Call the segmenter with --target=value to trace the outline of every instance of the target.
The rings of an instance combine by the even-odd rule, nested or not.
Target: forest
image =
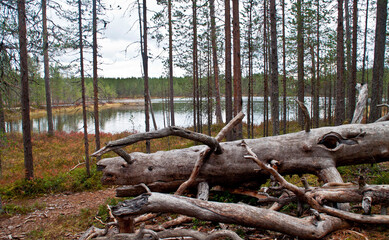
[[[85,164],[85,182],[100,175],[103,184],[132,185],[130,190],[117,189],[116,196],[133,197],[133,190],[141,196],[108,208],[113,222],[105,222],[105,229],[90,228],[80,239],[109,235],[110,226],[115,225],[121,233],[134,233],[135,216],[149,212],[169,212],[169,203],[178,208],[170,213],[183,214],[204,220],[263,228],[298,237],[318,239],[339,229],[349,228],[351,223],[388,225],[387,215],[377,216],[372,205],[379,204],[383,213],[387,205],[387,185],[369,185],[361,178],[343,193],[348,199],[331,198],[332,194],[343,195],[330,183],[345,184],[337,167],[361,164],[375,164],[388,161],[387,125],[389,102],[387,0],[336,0],[262,0],[197,0],[125,1],[69,0],[65,1],[47,0],[36,1],[14,0],[0,0],[0,28],[1,32],[0,57],[0,181],[11,182],[0,190],[0,211],[2,211],[2,196],[16,197],[20,193],[11,194],[16,185],[31,186],[48,176],[37,163],[34,141],[40,138],[55,142],[63,134],[53,130],[53,109],[66,105],[82,106],[82,134],[69,133],[69,138],[79,136],[79,153],[75,168]],[[224,207],[231,208],[233,212],[243,211],[239,204],[204,202],[200,199],[179,197],[187,185],[214,184],[249,185],[255,176],[256,183],[278,184],[283,193],[277,196],[267,196],[266,200],[274,202],[269,214],[275,214],[272,222],[279,223],[285,217],[275,205],[298,204],[297,216],[287,215],[288,223],[280,227],[266,226],[246,218],[223,212]],[[103,146],[102,138],[106,140],[110,137],[100,133],[99,110],[105,102],[114,102],[117,98],[144,99],[145,132],[124,137],[120,133]],[[130,72],[127,77],[108,75],[109,68],[115,68],[115,61],[104,51],[128,33],[132,33],[122,49],[114,54],[124,54]],[[175,126],[174,100],[179,97],[192,98],[193,126],[186,131]],[[150,132],[153,115],[151,98],[166,98],[168,113],[168,128]],[[155,139],[174,135],[206,144],[208,149],[178,143],[180,150],[170,151],[170,141],[164,149],[155,146]],[[47,117],[48,128],[45,136],[33,135],[31,128],[31,111],[35,109],[44,109]],[[295,133],[287,133],[287,97],[295,97],[298,108]],[[6,133],[5,123],[16,110],[22,120],[22,136]],[[281,175],[310,174],[318,178],[313,188],[302,178],[303,188],[289,182]],[[264,120],[261,126],[254,126],[254,98],[258,96],[263,97]],[[216,126],[208,121],[208,135],[227,124],[215,137],[206,135],[202,119],[203,106],[207,107],[207,119],[216,119]],[[23,183],[10,178],[14,161],[23,162]],[[142,225],[136,234],[125,236],[134,239],[141,239],[147,233],[157,239],[164,237]],[[119,13],[126,18],[128,29],[116,26],[120,31],[112,35],[110,28]],[[22,160],[9,159],[16,139],[22,140]],[[140,180],[129,179],[134,175],[132,166],[153,174]],[[144,148],[137,148],[129,154],[123,147],[145,140]],[[216,216],[191,211],[187,204],[216,213]],[[361,202],[363,212],[349,212],[350,203]],[[253,209],[249,206],[248,210],[255,213],[256,218],[266,220],[260,207]],[[88,132],[87,115],[93,115],[94,133]],[[309,205],[313,215],[301,216],[304,204]],[[233,239],[241,239],[234,232],[226,231],[220,234]],[[120,157],[100,159],[101,155],[111,151]],[[325,100],[324,114],[320,114],[319,102],[321,98]],[[183,156],[185,167],[171,160]],[[254,160],[244,168],[238,168],[243,160]],[[305,107],[305,97],[311,98],[311,110]],[[171,192],[179,187],[175,195],[158,195],[165,191]],[[242,96],[247,97],[247,109],[242,109]],[[302,148],[288,144],[295,141],[302,143]],[[236,177],[224,182],[227,172]],[[227,160],[238,165],[229,170]],[[180,173],[168,173],[171,169],[182,169]],[[158,63],[164,67],[155,75]],[[311,228],[305,228],[306,222],[314,222]],[[133,210],[125,204],[140,206]],[[322,183],[330,184],[329,193]],[[168,150],[163,153],[151,153],[157,150]],[[304,164],[296,162],[302,155]],[[159,162],[155,168],[150,159]],[[50,147],[46,147],[38,151],[50,151]],[[3,167],[6,173],[7,180],[2,176]],[[201,235],[197,239],[214,238]],[[169,160],[167,164],[162,164],[161,159]],[[203,163],[205,170],[198,175]],[[221,166],[215,170],[207,171],[215,166]],[[181,179],[170,179],[170,174]],[[237,192],[229,187],[226,192]],[[104,171],[97,176],[96,169]],[[333,205],[328,205],[326,201],[334,201]],[[228,142],[219,145],[225,138]],[[153,208],[154,201],[159,207]]]

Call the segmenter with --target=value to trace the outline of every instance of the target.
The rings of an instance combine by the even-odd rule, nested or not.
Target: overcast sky
[[[138,13],[137,11],[131,11],[129,8],[135,1],[117,0],[103,0],[107,6],[111,5],[114,10],[107,11],[107,17],[110,23],[108,24],[104,34],[104,38],[99,40],[98,44],[100,53],[103,57],[98,61],[101,62],[99,76],[104,77],[142,77],[142,66],[140,53]],[[149,61],[149,76],[154,77],[166,76],[166,71],[164,72],[162,61],[151,59]],[[151,41],[150,36],[148,41],[149,47],[149,55],[156,56],[161,54],[166,57],[168,53],[163,53],[162,47],[158,47],[155,41]],[[156,1],[147,1],[148,8],[155,10],[161,7],[156,5]],[[152,18],[152,13],[148,11],[148,19]],[[175,74],[179,74],[178,68]]]

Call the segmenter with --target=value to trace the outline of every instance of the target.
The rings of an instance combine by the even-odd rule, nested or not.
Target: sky
[[[142,65],[140,53],[138,12],[137,9],[131,11],[129,5],[133,4],[134,1],[119,0],[103,0],[107,6],[111,5],[113,9],[108,11],[106,17],[108,19],[109,23],[106,28],[103,38],[98,40],[99,52],[103,57],[99,59],[100,65],[99,77],[142,77]],[[167,76],[166,71],[164,70],[162,61],[160,60],[149,59],[149,76],[154,77]],[[161,55],[167,57],[167,53],[163,52],[162,47],[158,47],[155,41],[154,41],[148,37],[149,50],[149,54],[154,56]],[[155,10],[160,8],[156,3],[156,1],[147,1],[148,8]],[[152,12],[148,12],[148,20],[152,16]],[[179,70],[174,73],[179,75]]]

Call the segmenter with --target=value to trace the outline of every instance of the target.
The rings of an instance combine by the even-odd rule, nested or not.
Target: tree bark
[[[326,215],[319,215],[322,220],[313,225],[314,217],[307,217],[302,219],[294,217],[281,213],[267,209],[253,207],[248,205],[228,203],[222,203],[206,201],[184,197],[168,195],[154,192],[150,195],[144,194],[132,200],[127,200],[122,203],[112,208],[114,216],[138,215],[143,213],[152,212],[163,212],[178,213],[194,217],[202,220],[235,224],[258,228],[271,230],[285,233],[289,235],[296,236],[306,239],[320,239],[329,233],[336,230],[350,226],[346,221]]]
[[[364,39],[363,56],[363,61],[362,74],[362,78],[361,83],[364,84],[365,82],[365,77],[366,59],[367,41],[368,23],[369,4],[369,1],[366,1],[366,11],[365,22]]]
[[[285,25],[285,0],[282,0],[282,33],[283,37],[282,38],[283,58],[283,83],[282,81],[283,87],[283,118],[282,122],[283,134],[286,134],[287,129],[286,128],[286,115],[287,109],[286,111],[287,106],[286,101],[286,80],[287,82],[286,75],[286,52]]]
[[[280,174],[311,173],[319,176],[324,181],[338,181],[338,174],[334,173],[335,166],[339,166],[388,161],[389,157],[389,150],[388,146],[389,138],[389,122],[382,122],[364,125],[360,124],[344,125],[336,127],[328,127],[313,129],[309,132],[301,132],[251,140],[245,140],[257,155],[266,162],[273,160],[279,161],[278,170]],[[120,157],[104,159],[98,162],[98,168],[103,170],[103,183],[119,185],[136,185],[140,183],[146,183],[152,191],[166,191],[171,192],[176,190],[178,186],[188,178],[203,146],[196,146],[191,148],[146,154],[140,153],[130,153],[133,164],[128,164]],[[211,154],[202,168],[194,184],[205,181],[212,185],[222,185],[230,187],[237,186],[257,186],[268,179],[268,174],[261,170],[256,170],[255,164],[242,158],[246,153],[245,149],[239,145],[240,141],[220,143],[224,154]]]
[[[147,9],[146,0],[143,0],[143,53],[142,57],[143,55],[144,86],[144,95],[145,117],[145,131],[148,132],[150,131],[150,123],[149,104],[149,92],[148,71],[148,48],[147,39],[148,41],[147,33],[148,29],[147,24]],[[146,141],[146,152],[150,154],[150,141]]]
[[[173,43],[172,37],[173,39],[172,19],[172,0],[168,0],[168,14],[169,34],[169,95],[170,99],[169,103],[170,107],[170,126],[175,126],[175,122],[174,103],[174,97],[173,76],[173,46],[172,41]]]
[[[211,35],[212,49],[213,69],[213,75],[215,87],[216,106],[215,111],[216,109],[216,119],[217,123],[221,123],[223,122],[222,118],[221,103],[220,95],[219,82],[219,73],[217,55],[217,46],[216,39],[217,41],[216,31],[215,10],[215,2],[214,0],[210,0],[210,5],[211,25]]]
[[[48,135],[50,136],[54,135],[53,123],[52,114],[51,95],[50,80],[49,66],[48,45],[48,41],[47,20],[47,16],[46,12],[47,8],[46,0],[42,0],[42,19],[43,29],[42,33],[43,43],[44,68],[44,70],[45,90],[46,96],[46,108],[47,112],[48,130]]]
[[[387,0],[378,0],[377,3],[376,31],[375,37],[374,58],[373,72],[371,97],[370,112],[369,121],[372,122],[376,120],[380,117],[380,111],[376,106],[382,102],[383,82],[384,69],[385,55],[386,30],[387,14]]]
[[[225,94],[226,122],[227,122],[231,121],[233,117],[232,92],[232,74],[231,65],[232,67],[231,58],[231,19],[230,14],[231,16],[230,10],[231,12],[230,5],[230,0],[225,0]],[[232,133],[227,134],[227,140],[230,141],[234,139]]]
[[[34,169],[33,165],[32,144],[31,138],[30,107],[29,92],[28,69],[28,61],[27,42],[26,19],[25,0],[17,0],[18,20],[19,43],[20,55],[20,67],[21,89],[22,122],[23,139],[24,153],[25,177],[28,180],[32,180],[34,177]]]
[[[271,66],[271,114],[273,129],[273,136],[279,135],[279,95],[278,72],[278,63],[277,40],[277,31],[276,26],[277,22],[276,15],[276,4],[275,0],[270,0],[270,10],[271,32],[271,58],[270,62]]]
[[[84,138],[84,145],[85,159],[87,175],[89,176],[90,174],[89,157],[89,143],[88,138],[87,119],[87,115],[85,89],[84,65],[83,46],[83,39],[82,18],[82,5],[81,0],[78,0],[78,13],[79,35],[79,41],[80,59],[80,63],[81,83],[82,105],[83,124]]]
[[[233,56],[234,66],[233,71],[234,71],[233,75],[234,95],[234,116],[235,116],[242,111],[242,99],[241,78],[241,74],[240,41],[240,35],[239,16],[240,12],[239,11],[239,0],[232,0],[233,6]],[[242,128],[242,124],[237,124],[235,132],[235,139],[242,139],[243,137]]]
[[[345,117],[345,106],[344,99],[345,101],[344,76],[344,40],[343,34],[344,36],[343,23],[343,6],[344,0],[338,0],[338,17],[337,22],[338,20],[337,31],[337,68],[336,91],[336,97],[335,120],[335,125],[340,125],[344,123]]]
[[[99,99],[98,94],[98,87],[97,56],[97,5],[96,0],[93,0],[93,53],[93,82],[94,104],[94,114],[95,136],[95,140],[96,150],[100,149],[100,145],[99,114],[99,107],[98,103]]]
[[[302,13],[302,1],[304,0],[297,0],[297,50],[298,78],[298,99],[299,101],[304,103],[304,49],[304,19]],[[304,117],[303,113],[300,108],[298,111],[298,122],[303,129],[304,123]]]

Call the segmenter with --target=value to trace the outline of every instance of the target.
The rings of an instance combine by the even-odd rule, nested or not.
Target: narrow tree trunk
[[[82,18],[82,5],[81,0],[78,0],[78,12],[79,34],[79,39],[80,61],[81,82],[82,104],[83,123],[84,139],[84,145],[85,159],[87,175],[89,176],[90,174],[89,157],[89,143],[88,139],[87,120],[87,113],[86,104],[85,87],[84,66],[83,45],[83,39]]]
[[[264,136],[268,136],[268,51],[267,44],[268,46],[267,25],[267,1],[264,1],[264,41],[263,47],[264,57],[264,68],[263,66],[264,72],[264,119],[263,123],[264,122],[263,126],[264,128],[263,132]]]
[[[350,86],[349,93],[349,100],[350,98],[349,105],[351,116],[355,115],[354,114],[356,103],[356,99],[355,97],[356,93],[356,89],[357,67],[357,43],[358,21],[358,0],[353,0],[353,22],[352,43],[352,55],[351,74],[350,81],[349,88]]]
[[[170,124],[171,126],[175,126],[174,105],[174,96],[173,77],[173,48],[172,39],[173,35],[172,24],[172,0],[168,0],[168,14],[169,34],[169,89],[170,103],[169,101],[170,109]]]
[[[347,108],[346,119],[349,123],[351,121],[353,116],[355,105],[355,85],[351,86],[352,82],[351,63],[352,59],[351,58],[351,40],[350,19],[350,15],[349,0],[344,0],[345,8],[346,38],[346,54],[347,70],[345,73],[345,81],[347,81]],[[352,99],[350,98],[354,98],[354,106],[351,106]],[[352,89],[354,89],[354,96],[352,96]]]
[[[98,104],[99,100],[98,95],[98,89],[97,60],[97,5],[96,0],[93,0],[93,81],[94,103],[94,109],[95,131],[95,139],[96,149],[100,149],[100,139],[99,120],[99,108]]]
[[[148,54],[147,33],[147,9],[146,0],[143,0],[143,57],[144,79],[144,88],[145,120],[145,131],[148,132],[150,131],[150,123],[149,104],[149,93],[148,72]],[[150,141],[146,141],[146,152],[150,154]]]
[[[270,10],[271,32],[271,53],[270,57],[271,57],[270,63],[271,67],[271,113],[273,128],[273,136],[279,135],[279,97],[278,74],[278,64],[277,41],[277,31],[276,26],[277,22],[276,17],[276,5],[275,0],[270,0]]]
[[[198,125],[197,120],[197,97],[196,99],[197,93],[197,69],[197,64],[196,66],[197,60],[196,62],[197,56],[197,11],[196,0],[192,0],[193,26],[193,50],[192,48],[193,54],[193,82],[193,117],[194,131],[196,132],[198,131],[197,126]]]
[[[253,130],[252,132],[253,124],[253,119],[252,114],[253,110],[252,106],[253,94],[253,66],[252,62],[253,58],[252,53],[252,15],[253,3],[251,0],[249,3],[249,18],[247,42],[248,42],[248,91],[247,112],[247,130],[248,138],[253,138]]]
[[[240,44],[240,40],[239,11],[239,0],[233,0],[233,54],[234,66],[233,71],[234,71],[233,75],[234,89],[234,117],[242,110],[242,100],[241,77],[241,73]],[[236,126],[235,139],[239,139],[243,138],[242,127],[241,123]]]
[[[286,75],[286,48],[285,29],[285,0],[282,0],[282,32],[283,38],[282,42],[283,54],[283,121],[283,133],[286,134],[286,80],[287,82]]]
[[[3,97],[3,93],[1,89],[0,91],[0,134],[4,134],[6,130],[5,123],[5,115],[4,108]],[[3,81],[3,76],[0,76],[0,83],[3,83],[4,79]],[[3,75],[2,73],[1,75]]]
[[[317,0],[317,12],[316,37],[317,41],[316,46],[316,75],[317,73],[316,80],[315,94],[314,117],[314,125],[315,127],[319,127],[320,119],[320,111],[319,107],[320,103],[320,0]]]
[[[373,71],[372,86],[371,88],[372,90],[369,121],[372,122],[376,120],[380,117],[380,109],[376,106],[382,102],[383,82],[385,54],[386,30],[387,14],[387,0],[378,0],[377,3],[376,31],[375,37],[374,60]]]
[[[216,31],[215,10],[215,5],[214,0],[210,0],[210,5],[211,25],[211,33],[212,47],[213,67],[213,73],[215,88],[216,106],[215,111],[216,109],[216,119],[217,123],[221,123],[223,122],[222,118],[221,105],[220,93],[219,84],[219,71],[218,67],[217,50],[217,46],[216,39],[217,41]]]
[[[53,123],[52,113],[51,96],[50,79],[49,70],[49,66],[48,45],[48,41],[47,20],[47,16],[46,12],[47,8],[46,0],[42,0],[42,18],[43,30],[42,35],[43,41],[43,45],[44,67],[44,78],[45,82],[46,104],[47,115],[48,127],[48,135],[51,136],[54,134]]]
[[[231,23],[230,14],[231,16],[230,10],[231,12],[230,5],[230,0],[225,0],[225,100],[226,122],[227,122],[231,121],[233,116],[232,103],[232,73],[231,64],[232,66],[231,57]],[[234,139],[233,135],[231,132],[227,134],[227,140],[230,141]]]
[[[332,93],[333,95],[332,86],[332,67],[330,67],[330,76],[328,81],[329,85],[328,90],[329,88],[329,92],[328,107],[328,124],[331,125],[332,125]]]
[[[368,24],[368,20],[369,6],[369,2],[370,1],[366,0],[366,13],[365,22],[364,39],[363,56],[363,61],[362,74],[362,78],[361,83],[364,84],[365,82],[365,78],[366,60],[367,40]]]
[[[344,33],[343,26],[343,0],[338,0],[338,11],[337,42],[337,69],[336,92],[336,97],[335,120],[335,125],[339,125],[343,124],[345,116],[345,105],[344,100],[345,102],[344,75],[344,42],[343,31]]]
[[[304,21],[302,13],[302,1],[304,0],[297,0],[297,50],[298,78],[298,99],[300,102],[304,102],[304,70]],[[300,125],[303,130],[304,124],[304,116],[302,111],[299,107],[298,112],[298,122]]]
[[[27,42],[26,19],[25,0],[17,0],[18,20],[19,45],[20,53],[20,67],[21,89],[22,122],[23,139],[24,153],[25,177],[28,180],[32,180],[34,177],[34,169],[33,165],[32,144],[31,138],[30,107],[29,93],[28,70],[28,61]]]

